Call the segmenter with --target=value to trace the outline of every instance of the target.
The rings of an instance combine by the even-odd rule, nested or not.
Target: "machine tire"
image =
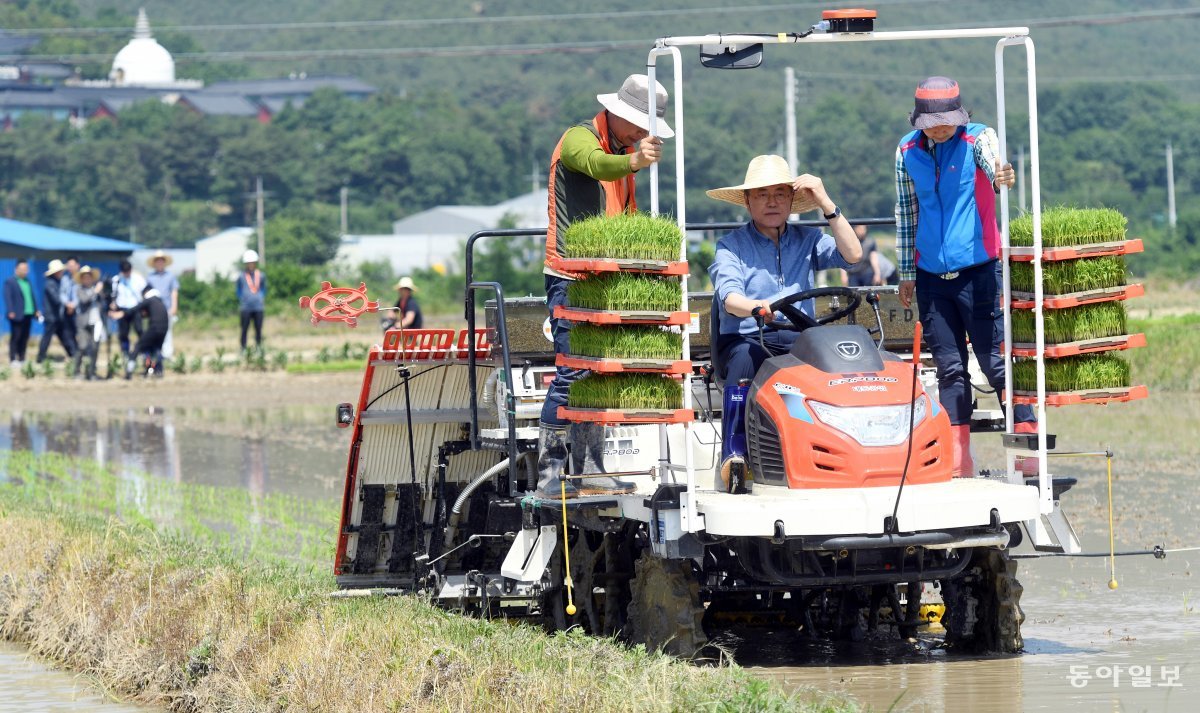
[[[700,600],[699,582],[694,574],[690,560],[670,560],[645,553],[636,561],[625,635],[632,644],[644,644],[648,651],[660,651],[681,658],[691,658],[705,646],[708,640],[702,624],[705,610]]]
[[[1019,601],[1024,588],[1016,578],[1017,562],[1009,558],[1006,552],[992,549],[981,548],[974,551],[972,564],[959,576],[943,583],[942,592],[946,608],[942,621],[945,628],[947,646],[975,653],[1018,653],[1024,648],[1020,629],[1025,617]]]

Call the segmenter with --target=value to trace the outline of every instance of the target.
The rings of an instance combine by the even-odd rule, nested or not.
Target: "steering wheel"
[[[839,320],[855,312],[861,304],[862,298],[859,292],[851,288],[834,286],[803,290],[781,298],[771,304],[770,309],[781,313],[788,318],[791,324],[777,323],[772,325],[777,329],[800,331]],[[801,310],[797,305],[806,300],[821,297],[846,297],[849,301],[848,305],[818,318],[813,318]]]

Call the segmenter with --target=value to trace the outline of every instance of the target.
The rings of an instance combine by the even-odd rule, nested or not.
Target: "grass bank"
[[[36,653],[89,676],[113,692],[176,711],[457,711],[560,710],[853,711],[849,702],[810,691],[789,695],[735,667],[700,668],[576,633],[548,635],[531,626],[467,618],[441,611],[413,598],[329,599],[334,583],[327,570],[329,545],[314,548],[313,537],[329,536],[323,511],[288,514],[285,500],[210,487],[165,484],[151,497],[140,487],[127,487],[131,474],[109,472],[90,461],[17,452],[0,456],[0,636],[25,643]],[[196,537],[223,528],[208,519],[227,511],[226,534]],[[289,530],[282,537],[253,531]],[[180,506],[165,508],[153,503],[165,500]],[[265,527],[239,525],[255,518]]]
[[[1176,316],[1167,316],[1144,319],[1129,319],[1129,332],[1145,332],[1148,346],[1127,351],[1132,370],[1132,378],[1135,383],[1146,384],[1154,391],[1170,391],[1199,392],[1200,387],[1200,313]]]

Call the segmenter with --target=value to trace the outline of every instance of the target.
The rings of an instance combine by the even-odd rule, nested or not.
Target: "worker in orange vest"
[[[544,275],[551,328],[556,354],[568,354],[570,321],[553,318],[554,307],[566,304],[567,285],[580,276],[554,267],[564,255],[558,239],[572,222],[586,217],[636,211],[634,173],[661,160],[662,140],[675,134],[663,119],[668,97],[664,87],[655,81],[656,137],[649,134],[649,78],[636,73],[627,77],[617,93],[596,95],[602,108],[592,119],[572,127],[563,134],[552,155],[548,176],[548,221]],[[566,496],[626,493],[634,491],[634,485],[603,474],[604,427],[598,423],[570,424],[558,416],[558,407],[566,405],[569,385],[587,372],[559,366],[547,393],[540,419],[538,462],[539,492],[550,497],[559,497],[565,487]],[[562,481],[567,455],[568,427],[572,451],[572,473],[597,476]]]

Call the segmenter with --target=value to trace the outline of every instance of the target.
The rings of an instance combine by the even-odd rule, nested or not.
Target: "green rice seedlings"
[[[681,383],[677,380],[666,376],[647,374],[631,374],[603,375],[594,373],[572,383],[569,388],[568,402],[571,407],[629,410],[650,409],[677,409],[682,407],[683,392]]]
[[[1131,385],[1131,375],[1129,363],[1115,354],[1096,354],[1067,357],[1045,361],[1046,386],[1047,392],[1062,392],[1127,387]],[[1022,359],[1015,362],[1013,368],[1014,391],[1036,392],[1036,359]]]
[[[1044,311],[1045,344],[1057,344],[1122,335],[1126,333],[1127,324],[1124,305],[1119,302],[1107,302],[1062,309]],[[1035,318],[1032,310],[1012,310],[1012,333],[1014,343],[1035,343]]]
[[[1042,247],[1057,247],[1123,240],[1125,236],[1127,220],[1122,214],[1114,209],[1102,208],[1086,209],[1061,206],[1043,211],[1041,217]],[[1012,246],[1029,247],[1033,245],[1032,214],[1025,214],[1010,222],[1009,238]]]
[[[682,288],[678,278],[635,274],[619,272],[592,276],[571,283],[567,289],[568,302],[571,307],[610,311],[642,310],[651,311],[679,311],[682,304]]]
[[[1048,262],[1042,263],[1043,289],[1046,294],[1061,295],[1097,289],[1122,286],[1128,282],[1124,256],[1105,256],[1100,257]],[[1032,262],[1013,262],[1010,266],[1010,283],[1012,291],[1034,293],[1034,270]]]
[[[675,221],[665,216],[654,217],[644,213],[623,213],[615,216],[597,216],[578,221],[569,226],[562,237],[564,254],[569,258],[635,259],[673,261],[680,259],[683,236]]]
[[[682,334],[653,326],[602,326],[578,323],[569,333],[570,353],[575,355],[614,359],[679,359],[682,351]]]

